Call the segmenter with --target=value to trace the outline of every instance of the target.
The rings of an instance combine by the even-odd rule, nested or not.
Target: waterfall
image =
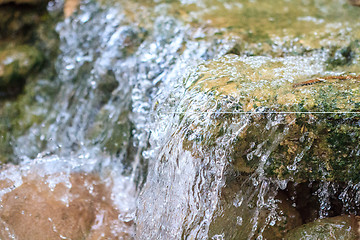
[[[358,115],[358,81],[353,73],[358,71],[359,54],[357,12],[334,1],[273,1],[269,2],[247,1],[224,2],[219,0],[189,1],[104,1],[84,0],[75,14],[57,24],[56,31],[59,36],[59,53],[54,64],[44,69],[19,98],[21,113],[16,122],[19,132],[12,139],[13,157],[19,166],[8,165],[1,171],[0,180],[11,180],[13,186],[4,187],[0,192],[0,198],[24,184],[23,177],[35,172],[44,178],[47,186],[53,190],[58,183],[71,189],[73,173],[99,174],[102,184],[111,189],[111,199],[119,212],[118,220],[134,225],[137,239],[280,239],[290,230],[306,223],[343,214],[359,214],[359,185],[357,175],[359,156]],[[339,79],[345,72],[354,78]],[[323,116],[317,112],[330,113]]]

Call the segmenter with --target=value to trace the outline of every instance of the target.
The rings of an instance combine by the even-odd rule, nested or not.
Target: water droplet
[[[237,225],[241,226],[243,222],[243,218],[239,216],[237,216]]]

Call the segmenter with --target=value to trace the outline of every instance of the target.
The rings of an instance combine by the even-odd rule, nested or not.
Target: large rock
[[[185,149],[191,150],[194,155],[198,154],[194,144],[212,146],[223,139],[228,139],[229,160],[234,168],[243,173],[263,172],[269,177],[299,181],[326,179],[332,181],[360,181],[360,134],[359,119],[360,105],[359,76],[339,76],[329,77],[321,63],[321,59],[316,57],[289,57],[285,58],[243,57],[229,55],[218,59],[201,64],[185,81],[186,93],[177,110],[180,114],[181,125],[185,132]]]
[[[111,192],[109,186],[103,184],[98,175],[86,173],[74,173],[70,174],[61,172],[51,174],[27,173],[25,174],[18,171],[14,168],[3,171],[0,183],[1,193],[0,222],[0,239],[26,239],[30,240],[53,239],[132,239],[132,224],[123,222],[119,218],[119,213],[113,204],[111,198]]]
[[[299,240],[313,239],[340,240],[355,240],[359,239],[359,217],[351,216],[344,215],[330,218],[320,219],[310,223],[301,226],[297,228],[290,231],[283,239],[292,240],[296,239]]]

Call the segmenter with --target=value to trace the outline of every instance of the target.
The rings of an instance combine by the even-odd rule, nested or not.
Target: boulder
[[[200,65],[184,80],[186,91],[177,109],[181,126],[185,133],[184,148],[192,151],[194,156],[198,154],[195,146],[200,145],[208,148],[222,141],[228,141],[227,149],[229,160],[234,169],[242,173],[252,173],[256,171],[269,177],[291,180],[298,182],[325,179],[331,181],[360,181],[360,129],[359,125],[360,99],[359,76],[354,75],[342,76],[338,75],[332,76],[325,72],[321,60],[314,57],[294,57],[278,58],[256,57],[240,57],[233,55],[229,55]]]
[[[61,172],[50,174],[26,173],[19,176],[17,171],[13,169],[13,176],[3,171],[0,183],[1,192],[0,223],[1,228],[0,235],[1,239],[21,239],[34,239],[38,240],[45,239],[128,239],[132,239],[132,224],[119,220],[119,212],[113,204],[111,198],[111,192],[109,186],[104,185],[97,174],[87,173],[75,173],[69,174]]]

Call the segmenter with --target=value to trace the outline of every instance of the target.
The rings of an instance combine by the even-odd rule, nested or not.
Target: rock
[[[339,240],[355,240],[359,239],[359,224],[360,220],[359,217],[344,215],[342,216],[333,217],[329,218],[319,219],[315,221],[301,226],[292,230],[286,235],[284,239],[290,239],[288,240],[297,239],[301,240],[310,239],[316,239]]]
[[[348,0],[350,4],[351,4],[355,6],[360,6],[360,0]]]
[[[222,189],[222,195],[220,199],[220,204],[217,211],[215,219],[211,222],[209,233],[210,238],[217,235],[223,235],[225,239],[232,239],[236,240],[245,239],[258,239],[260,233],[266,240],[277,239],[282,239],[285,233],[289,230],[301,225],[302,221],[300,215],[283,193],[279,192],[277,193],[275,198],[273,198],[276,203],[272,206],[262,207],[257,207],[256,204],[260,197],[264,197],[264,201],[269,203],[270,193],[263,196],[255,189],[245,181],[240,182],[236,181],[226,185],[224,189]]]
[[[76,10],[80,4],[80,0],[66,0],[64,4],[64,16],[67,18],[71,16]]]
[[[4,170],[0,183],[1,191],[0,224],[1,228],[0,235],[0,239],[15,239],[11,236],[15,236],[18,239],[34,239],[38,240],[45,239],[117,239],[132,239],[132,224],[120,221],[118,217],[119,213],[112,203],[109,186],[105,186],[96,174],[84,173],[75,173],[69,174],[63,173],[45,174],[45,175],[34,173],[22,174],[19,179],[17,170],[12,169],[15,175],[4,178]]]
[[[195,157],[197,153],[193,145],[211,146],[224,139],[229,138],[228,152],[232,166],[241,173],[264,172],[268,176],[300,182],[304,181],[326,179],[330,181],[359,181],[360,162],[359,147],[360,138],[359,115],[360,107],[359,76],[328,77],[319,58],[313,57],[289,57],[285,58],[243,57],[229,55],[200,65],[185,81],[186,93],[177,110],[180,114],[181,127],[185,132],[186,139],[184,148],[192,151]],[[198,120],[207,118],[206,125]],[[305,81],[312,78],[315,80]]]
[[[0,5],[0,14],[3,16],[0,20],[0,36],[3,40],[7,40],[9,44],[16,42],[24,43],[25,42],[33,42],[34,37],[36,37],[34,33],[36,29],[39,25],[41,21],[47,18],[43,16],[46,15],[46,6],[21,5],[21,7],[13,4],[8,4],[4,5]]]
[[[36,48],[26,45],[16,45],[13,47],[6,48],[0,51],[0,91],[6,91],[10,87],[19,87],[19,85],[23,84],[22,81],[34,70],[40,67],[43,61],[43,58],[41,54]]]

